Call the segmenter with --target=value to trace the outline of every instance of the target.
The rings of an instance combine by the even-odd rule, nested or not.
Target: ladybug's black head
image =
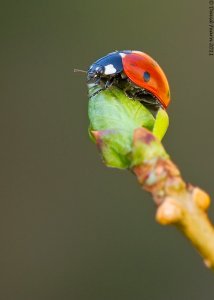
[[[122,72],[123,71],[123,67],[122,60],[120,53],[117,51],[114,52],[109,54],[99,59],[91,65],[88,71],[88,77],[87,75],[88,82],[90,81],[97,82],[101,79],[105,81],[116,76]]]
[[[90,81],[96,81],[101,77],[102,77],[103,74],[104,76],[105,69],[102,65],[94,64],[89,68],[87,75],[87,80]]]

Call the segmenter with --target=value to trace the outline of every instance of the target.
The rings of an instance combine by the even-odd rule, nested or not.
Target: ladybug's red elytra
[[[130,97],[137,97],[146,102],[167,108],[170,102],[170,93],[168,81],[163,71],[156,61],[147,54],[139,51],[125,50],[123,51],[115,51],[99,59],[91,65],[87,73],[87,77],[88,83],[93,83],[102,85],[104,89],[113,84],[124,90]]]

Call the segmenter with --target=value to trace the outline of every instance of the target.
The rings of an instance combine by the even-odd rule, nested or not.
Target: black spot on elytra
[[[143,78],[145,82],[148,82],[150,79],[150,73],[146,71],[143,73]]]

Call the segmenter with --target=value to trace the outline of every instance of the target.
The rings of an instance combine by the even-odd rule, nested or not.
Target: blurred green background
[[[203,264],[195,249],[173,228],[163,228],[154,221],[155,208],[150,196],[140,189],[134,176],[127,172],[107,168],[103,165],[96,148],[88,138],[87,95],[85,74],[72,73],[74,68],[87,69],[92,62],[115,49],[133,49],[145,51],[155,58],[166,72],[171,87],[172,101],[169,109],[170,127],[164,143],[172,158],[179,166],[186,180],[203,188],[214,196],[214,167],[213,155],[214,151],[213,124],[214,96],[213,77],[214,57],[208,55],[208,1],[147,1],[143,0],[105,1],[66,1],[1,1],[0,18],[1,45],[0,86],[1,99],[0,120],[1,125],[0,212],[0,300],[68,300],[128,300],[132,299],[171,300],[189,299],[200,300],[214,299],[214,276]],[[210,218],[214,220],[213,203],[210,210]]]

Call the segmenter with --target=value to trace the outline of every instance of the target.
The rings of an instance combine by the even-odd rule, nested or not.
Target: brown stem
[[[156,219],[160,224],[164,225],[173,224],[182,231],[185,236],[190,240],[203,258],[207,267],[214,269],[214,229],[208,218],[206,211],[209,207],[210,201],[209,195],[198,187],[193,187],[192,185],[185,183],[181,176],[180,172],[175,164],[170,159],[167,154],[148,158],[148,154],[146,159],[142,163],[135,166],[132,169],[137,177],[139,182],[145,190],[151,193],[157,206]],[[155,148],[158,145],[162,146],[152,134],[147,130],[143,128],[135,129],[133,149],[140,141],[143,150],[145,153],[145,147],[149,146],[151,149],[151,144],[155,142]]]

